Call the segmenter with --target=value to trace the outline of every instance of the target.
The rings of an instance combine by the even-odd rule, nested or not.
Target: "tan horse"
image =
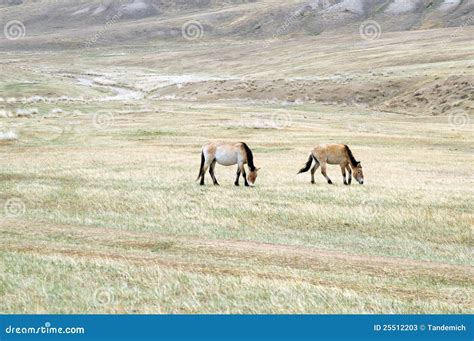
[[[219,142],[217,143],[208,143],[202,147],[200,172],[196,180],[200,179],[200,185],[204,185],[204,179],[207,168],[215,185],[219,185],[216,179],[214,172],[215,164],[218,163],[225,166],[238,165],[237,172],[237,176],[234,184],[239,187],[239,178],[242,172],[245,186],[253,186],[256,180],[258,169],[254,166],[252,150],[243,142],[235,143],[229,143]],[[244,164],[248,164],[249,169],[248,182]]]
[[[322,144],[317,146],[313,149],[305,166],[298,173],[298,174],[306,172],[309,170],[314,159],[315,164],[311,170],[311,183],[315,184],[314,174],[319,166],[321,166],[321,172],[329,184],[333,184],[331,180],[327,175],[326,168],[326,164],[339,164],[341,168],[343,179],[343,183],[346,185],[350,185],[352,180],[352,173],[354,173],[354,177],[360,184],[364,184],[364,178],[361,163],[355,159],[351,151],[347,145],[341,144]],[[348,172],[348,179],[346,182],[346,168]]]

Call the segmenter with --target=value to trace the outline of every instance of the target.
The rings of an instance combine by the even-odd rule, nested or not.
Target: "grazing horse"
[[[201,164],[199,174],[196,180],[200,179],[200,185],[204,185],[204,179],[207,168],[215,185],[219,185],[214,174],[214,170],[216,162],[225,166],[238,165],[235,183],[236,186],[239,186],[239,178],[242,172],[245,186],[253,186],[257,177],[257,169],[254,164],[252,151],[250,149],[244,142],[234,143],[226,143],[222,142],[214,143],[210,142],[202,147],[201,158]],[[244,164],[248,164],[249,169],[248,182]]]
[[[305,166],[298,173],[298,174],[306,172],[310,169],[311,165],[314,159],[315,164],[311,170],[311,183],[315,184],[314,174],[319,166],[321,166],[321,172],[329,184],[333,184],[331,180],[327,175],[326,170],[326,164],[339,164],[341,168],[343,179],[343,183],[346,185],[350,185],[352,180],[352,172],[354,173],[354,177],[360,184],[364,184],[364,178],[361,163],[355,159],[351,151],[347,145],[341,144],[322,144],[315,147],[311,152],[308,160]],[[348,172],[348,179],[346,182],[346,168]]]

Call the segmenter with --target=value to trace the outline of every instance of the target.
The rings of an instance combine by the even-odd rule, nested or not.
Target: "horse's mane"
[[[347,145],[344,145],[349,157],[350,161],[352,165],[352,166],[356,167],[359,162],[357,161],[353,155],[351,150],[350,149]]]
[[[252,152],[249,147],[248,147],[246,143],[242,142],[241,142],[244,148],[246,153],[247,161],[250,171],[254,171],[256,168],[253,161],[253,156]]]

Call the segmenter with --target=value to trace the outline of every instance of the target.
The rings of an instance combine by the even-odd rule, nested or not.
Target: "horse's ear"
[[[361,162],[358,162],[357,165],[358,169],[359,168],[363,167],[361,166]]]

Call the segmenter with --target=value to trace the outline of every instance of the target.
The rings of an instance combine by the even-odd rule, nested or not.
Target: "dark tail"
[[[254,171],[256,168],[254,164],[253,156],[252,152],[249,147],[248,147],[246,143],[242,142],[241,142],[245,150],[247,159],[247,163],[249,167],[250,171]]]
[[[196,177],[196,181],[202,176],[203,172],[203,168],[205,160],[204,154],[202,150],[201,155],[201,162],[199,174],[197,178]]]
[[[355,167],[359,163],[355,158],[352,153],[352,152],[348,146],[347,145],[343,145],[345,146],[345,149],[349,157],[350,161],[352,165],[353,166]]]
[[[313,160],[313,156],[311,152],[308,159],[308,160],[304,167],[302,169],[301,168],[297,174],[303,173],[308,171],[311,167]]]

